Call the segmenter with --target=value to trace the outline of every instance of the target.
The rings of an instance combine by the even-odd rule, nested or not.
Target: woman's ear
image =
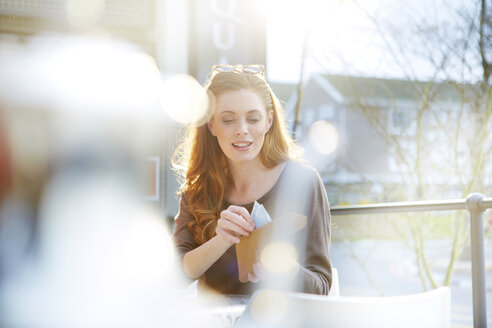
[[[268,112],[267,119],[267,129],[266,134],[269,131],[273,123],[273,110],[271,110]]]
[[[207,125],[210,132],[213,136],[216,136],[215,128],[214,126],[214,122],[213,118],[207,122]]]

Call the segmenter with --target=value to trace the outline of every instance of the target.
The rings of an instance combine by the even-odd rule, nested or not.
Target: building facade
[[[429,82],[332,75],[312,75],[305,85],[298,125],[295,133],[297,140],[305,149],[305,156],[320,171],[333,204],[397,201],[404,199],[460,198],[465,197],[471,183],[481,190],[489,187],[490,160],[486,151],[479,152],[470,150],[482,143],[487,150],[492,144],[487,132],[483,132],[481,139],[477,137],[475,131],[491,131],[490,115],[487,111],[481,88],[473,85],[461,85],[450,82]],[[336,127],[339,139],[337,148],[331,154],[321,154],[313,148],[310,132],[315,121],[328,121]],[[291,128],[294,120],[297,96],[294,91],[285,101]]]

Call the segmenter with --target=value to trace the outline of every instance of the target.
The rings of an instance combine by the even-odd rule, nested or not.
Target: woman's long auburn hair
[[[199,244],[203,244],[214,236],[218,218],[225,205],[224,197],[226,186],[229,181],[227,162],[226,158],[219,145],[216,137],[211,134],[206,123],[199,126],[192,126],[188,127],[174,154],[172,162],[180,183],[178,194],[183,199],[188,211],[193,215],[194,220],[190,221],[188,228],[192,231],[194,240]],[[204,87],[210,95],[217,96],[222,93],[241,90],[245,89],[256,93],[263,99],[267,110],[273,110],[273,120],[272,125],[265,137],[264,143],[260,153],[261,162],[268,168],[272,168],[285,161],[297,157],[300,151],[288,133],[283,108],[266,81],[261,77],[254,74],[234,72],[221,72],[210,76]],[[209,113],[215,112],[215,101],[210,101]]]

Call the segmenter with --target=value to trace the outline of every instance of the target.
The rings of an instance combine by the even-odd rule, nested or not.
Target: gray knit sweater
[[[307,219],[306,227],[290,236],[286,236],[295,246],[298,256],[298,261],[301,266],[300,272],[294,282],[292,290],[316,294],[328,294],[332,279],[329,249],[330,245],[330,216],[329,205],[324,185],[317,171],[307,164],[292,161],[288,161],[274,187],[259,199],[257,201],[264,206],[274,221],[280,222],[291,213],[306,215]],[[199,286],[206,286],[222,294],[251,295],[259,285],[248,282],[244,283],[239,282],[235,246],[233,245],[200,277]],[[193,239],[187,223],[194,218],[187,209],[186,196],[180,200],[180,209],[175,219],[176,226],[173,238],[181,259],[189,251],[199,246]],[[249,204],[234,204],[246,207],[248,211],[252,211],[253,203]]]

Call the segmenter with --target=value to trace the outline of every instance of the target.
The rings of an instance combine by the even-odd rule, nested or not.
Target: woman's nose
[[[247,125],[245,122],[240,122],[237,127],[236,131],[236,135],[244,135],[248,134],[248,130]]]

